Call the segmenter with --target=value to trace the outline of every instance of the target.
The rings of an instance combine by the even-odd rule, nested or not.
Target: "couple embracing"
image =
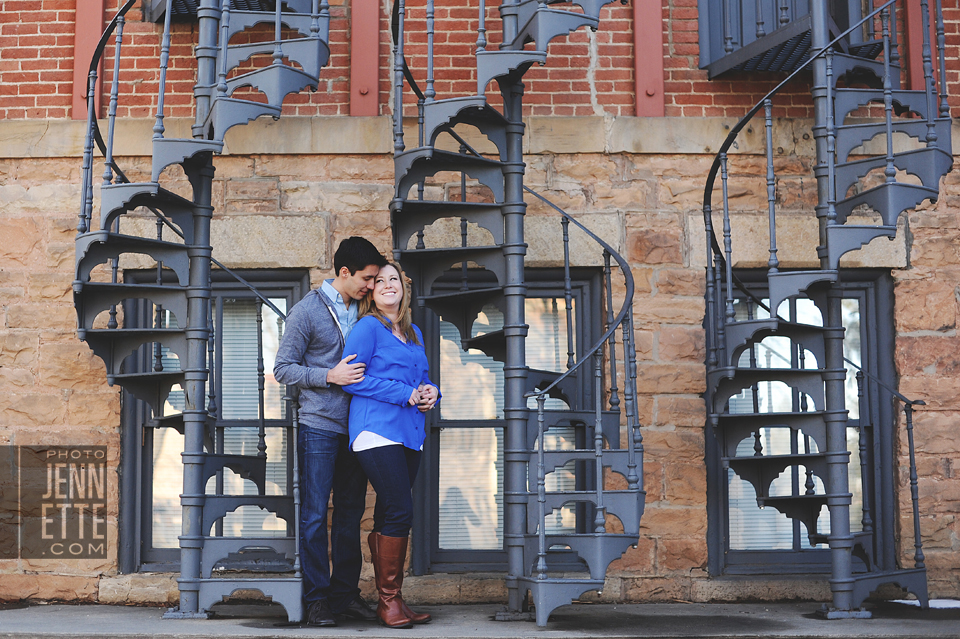
[[[373,621],[399,629],[430,621],[430,615],[412,611],[403,601],[401,590],[412,511],[411,487],[418,471],[424,438],[424,413],[435,406],[440,392],[428,378],[428,364],[420,330],[411,322],[411,288],[399,265],[386,260],[367,239],[354,236],[342,241],[334,256],[335,276],[311,292],[291,309],[277,355],[274,375],[279,382],[300,388],[300,429],[298,447],[301,492],[300,553],[308,626],[336,626],[338,616]],[[376,613],[360,597],[358,584],[362,563],[360,532],[368,478],[377,493],[373,530],[368,536],[379,599]],[[327,508],[331,492],[334,506],[328,559]]]

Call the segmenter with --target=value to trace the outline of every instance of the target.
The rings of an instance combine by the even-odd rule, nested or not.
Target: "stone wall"
[[[704,466],[704,388],[702,180],[730,121],[717,118],[533,118],[528,119],[527,183],[569,211],[627,256],[637,283],[635,315],[647,500],[639,544],[611,566],[602,599],[638,601],[827,598],[830,592],[824,580],[769,577],[749,580],[711,579],[707,573],[706,480]],[[80,124],[0,122],[0,129],[0,207],[0,445],[56,442],[106,444],[110,452],[110,549],[108,561],[0,560],[0,600],[22,598],[166,603],[177,598],[171,575],[116,575],[116,498],[119,445],[119,393],[106,385],[103,366],[77,338],[70,291],[79,186]],[[216,160],[214,255],[229,266],[248,268],[307,267],[315,284],[331,270],[332,250],[345,235],[363,234],[385,250],[391,245],[387,206],[394,188],[388,120],[381,118],[293,118],[231,130],[225,155]],[[844,264],[892,269],[896,283],[896,362],[903,394],[927,401],[915,417],[924,547],[932,596],[960,597],[960,436],[954,422],[960,414],[960,369],[956,328],[960,275],[959,178],[950,174],[939,202],[904,217],[898,239],[849,256]],[[788,267],[816,265],[811,144],[803,138],[804,121],[783,121],[778,129],[784,154],[778,165],[783,216],[781,262]],[[734,158],[740,185],[732,192],[737,266],[759,266],[766,260],[766,192],[761,158],[762,131],[748,133]],[[410,600],[445,603],[503,600],[502,580],[497,575],[433,575],[409,580]],[[530,265],[555,266],[558,231],[547,208],[531,201],[526,221]],[[118,151],[132,178],[148,168],[146,142],[153,121],[124,121]],[[900,443],[902,532],[901,551],[908,565],[913,548],[906,447]],[[265,135],[275,143],[275,154],[254,154]],[[598,262],[586,248],[574,252],[581,264]],[[185,189],[185,181],[172,174],[164,178],[172,189]],[[170,132],[189,124],[170,119]]]

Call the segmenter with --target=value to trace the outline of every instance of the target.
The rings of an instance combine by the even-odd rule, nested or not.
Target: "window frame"
[[[414,520],[412,534],[411,568],[414,574],[470,572],[505,572],[507,568],[507,554],[505,550],[452,550],[439,548],[439,465],[440,458],[439,435],[442,428],[505,428],[504,420],[441,420],[439,411],[427,412],[426,431],[421,467],[414,487]],[[598,267],[572,267],[569,272],[574,296],[575,329],[574,336],[575,351],[578,355],[591,346],[602,334],[602,328],[606,318],[599,317],[603,302],[602,269]],[[525,272],[526,298],[564,296],[564,270],[560,268],[526,268]],[[415,306],[415,320],[422,330],[432,378],[443,388],[440,369],[439,317],[431,311]],[[588,402],[593,393],[593,375],[589,374],[580,377],[580,391]],[[592,371],[592,362],[584,364]],[[485,286],[477,281],[476,286]]]
[[[152,489],[153,429],[146,427],[145,422],[149,414],[149,406],[124,390],[122,394],[118,570],[122,575],[137,572],[165,572],[178,571],[180,564],[180,548],[156,548],[152,546]],[[311,290],[309,274],[305,269],[236,270],[235,273],[253,285],[266,297],[287,297],[287,311]],[[216,269],[211,272],[211,303],[217,298],[256,298],[255,294],[223,270]],[[144,300],[128,300],[124,302],[124,316],[134,318],[140,326],[151,326],[153,320]],[[124,272],[124,281],[128,283],[155,283],[156,270]],[[220,367],[222,363],[221,335],[218,330],[215,336],[218,345],[216,367]],[[222,375],[216,374],[215,379],[218,401],[221,396]],[[218,425],[238,425],[251,420],[223,420]],[[140,365],[147,366],[146,355],[141,348]],[[267,427],[277,427],[276,420],[267,420]]]
[[[722,466],[720,444],[708,423],[705,429],[705,458],[707,474],[708,548],[708,572],[714,576],[737,576],[783,574],[828,574],[831,570],[830,550],[826,548],[795,550],[730,550],[727,515],[727,472]],[[895,540],[897,511],[896,424],[897,415],[893,397],[867,376],[864,384],[865,406],[873,427],[872,446],[863,472],[870,472],[869,491],[863,498],[868,500],[875,533],[875,563],[882,569],[891,569],[897,565]],[[861,365],[864,371],[891,388],[896,388],[893,278],[887,269],[843,269],[839,286],[845,299],[860,298]],[[745,270],[737,271],[738,276],[759,298],[766,296],[766,270]],[[848,419],[847,428],[859,427],[862,419]],[[801,535],[805,533],[801,524]]]

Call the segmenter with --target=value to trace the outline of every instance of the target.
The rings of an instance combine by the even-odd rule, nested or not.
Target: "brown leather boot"
[[[378,586],[379,598],[377,613],[380,623],[391,628],[412,628],[412,620],[403,612],[401,591],[404,566],[408,541],[406,537],[390,537],[379,534],[376,538],[375,544],[377,548],[374,561],[375,571],[375,577]]]
[[[370,548],[378,593],[380,589],[380,584],[379,571],[377,562],[378,550],[378,545],[380,534],[376,532],[371,532],[368,536],[368,544]],[[409,608],[409,607],[403,599],[401,594],[401,605],[403,613],[415,624],[424,624],[432,621],[432,616],[427,613],[418,613]]]

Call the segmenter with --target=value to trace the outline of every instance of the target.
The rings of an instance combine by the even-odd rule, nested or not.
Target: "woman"
[[[359,382],[342,388],[353,396],[350,407],[349,426],[350,445],[377,493],[373,531],[368,537],[379,597],[377,612],[380,623],[393,628],[409,628],[414,623],[427,623],[431,615],[414,613],[403,601],[401,591],[408,538],[413,516],[411,488],[418,471],[424,437],[424,412],[433,408],[439,397],[439,389],[427,378],[428,368],[421,332],[411,321],[409,281],[397,264],[390,262],[379,271],[372,294],[362,300],[359,320],[346,341],[343,354],[356,354],[355,361],[366,364],[365,377]]]

